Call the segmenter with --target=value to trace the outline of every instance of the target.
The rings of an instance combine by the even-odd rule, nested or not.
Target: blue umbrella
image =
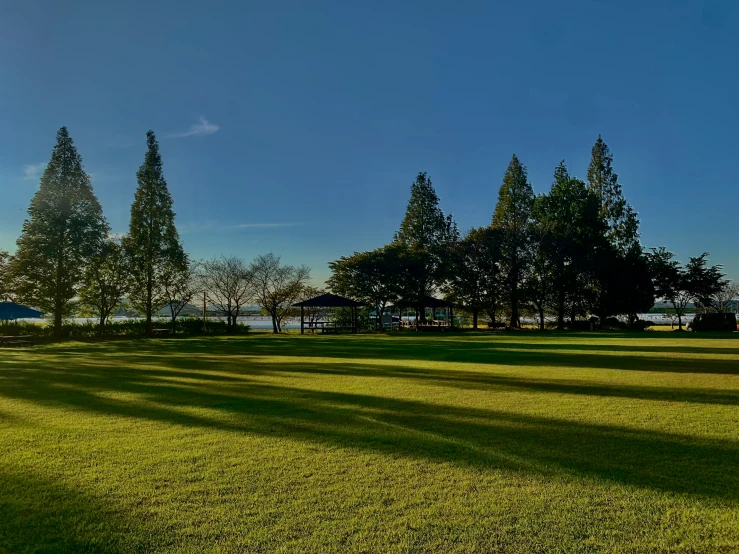
[[[42,317],[43,313],[37,310],[11,302],[0,302],[0,320],[11,320],[31,318],[38,318]]]

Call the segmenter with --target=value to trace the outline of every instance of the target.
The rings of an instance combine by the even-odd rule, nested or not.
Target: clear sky
[[[536,192],[548,190],[555,165],[564,157],[572,173],[585,178],[591,147],[600,132],[611,148],[625,194],[640,214],[645,246],[665,245],[683,258],[706,251],[739,279],[739,1],[692,0],[519,2],[407,0],[361,2],[349,0],[196,2],[128,1],[0,2],[0,247],[12,250],[59,126],[69,127],[114,232],[125,232],[148,128],[157,132],[184,245],[196,259],[230,253],[249,258],[272,250],[290,263],[310,265],[318,283],[328,276],[327,262],[354,251],[375,248],[390,241],[401,220],[415,173],[428,170],[446,212],[452,212],[462,229],[489,223],[505,169],[514,151],[526,166]]]

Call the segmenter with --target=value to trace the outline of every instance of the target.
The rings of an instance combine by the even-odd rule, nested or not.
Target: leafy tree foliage
[[[12,269],[13,261],[13,257],[6,251],[0,250],[0,302],[6,302],[13,301],[15,286],[14,286]]]
[[[520,289],[522,277],[529,261],[529,227],[534,200],[533,188],[528,181],[526,169],[514,153],[504,177],[492,222],[493,227],[500,230],[502,235],[502,262],[508,299],[510,307],[510,325],[518,328],[521,297]]]
[[[551,191],[545,196],[538,199],[535,214],[535,222],[544,228],[540,233],[547,237],[546,252],[551,259],[550,271],[551,281],[550,305],[556,315],[558,329],[564,329],[566,315],[578,315],[584,313],[584,300],[587,296],[587,283],[591,282],[595,251],[602,245],[605,228],[599,214],[599,204],[598,199],[581,180],[571,176],[563,160],[555,170]]]
[[[707,308],[713,306],[715,295],[720,291],[723,281],[720,266],[707,267],[707,261],[708,253],[704,253],[699,256],[690,258],[687,264],[683,267],[665,247],[654,248],[648,258],[649,268],[656,295],[672,303],[676,315],[678,319],[678,327],[682,330],[682,318],[689,303],[694,302],[699,306]]]
[[[550,196],[545,194],[536,197],[533,204],[531,220],[529,224],[529,264],[524,270],[524,293],[537,314],[540,331],[545,329],[545,311],[552,299],[557,268],[556,263],[559,257],[557,236],[550,215]]]
[[[707,266],[709,253],[705,252],[696,257],[691,257],[685,267],[685,272],[686,286],[690,291],[696,305],[701,308],[708,309],[715,307],[715,297],[722,290],[724,273],[723,275],[721,265]]]
[[[626,314],[629,320],[629,324],[633,325],[637,319],[637,314],[647,312],[653,307],[655,298],[655,291],[648,265],[648,259],[641,249],[633,248],[618,257],[618,264],[613,277],[615,283],[613,295],[616,300],[615,313]]]
[[[416,305],[422,320],[426,318],[422,306],[420,306],[421,299],[434,293],[448,275],[449,266],[447,263],[449,250],[458,238],[458,231],[451,215],[445,216],[439,205],[439,199],[427,174],[423,172],[418,174],[411,188],[411,196],[407,207],[405,216],[395,237],[395,243],[402,248],[401,258],[403,265],[401,276],[402,296],[407,302]]]
[[[656,296],[672,303],[675,314],[678,318],[679,328],[682,329],[682,317],[691,298],[690,293],[685,288],[684,272],[679,262],[674,259],[674,254],[664,247],[654,248],[648,256],[649,267]]]
[[[180,314],[190,303],[198,292],[202,291],[201,284],[199,277],[199,266],[190,260],[188,256],[185,256],[185,262],[183,265],[180,260],[172,261],[166,264],[164,273],[162,279],[162,283],[166,305],[169,309],[173,334],[175,332],[177,319]],[[227,329],[230,332],[232,328]]]
[[[608,146],[600,135],[592,148],[591,160],[588,170],[587,177],[590,188],[598,198],[600,206],[600,215],[607,227],[607,235],[610,243],[620,252],[625,252],[632,249],[639,248],[638,219],[637,214],[624,198],[618,179],[618,174],[614,172],[612,165],[613,157]]]
[[[86,265],[97,251],[110,230],[94,193],[89,176],[84,171],[82,161],[66,128],[62,126],[56,135],[57,140],[48,165],[42,176],[39,188],[32,200],[28,209],[29,218],[24,222],[21,236],[18,240],[14,266],[18,296],[24,302],[54,316],[55,337],[62,336],[62,320],[73,312]]]
[[[396,242],[386,246],[372,251],[357,253],[329,263],[332,275],[328,281],[328,285],[333,292],[355,299],[374,307],[376,311],[378,328],[382,326],[381,317],[387,305],[396,301],[399,297],[401,290],[399,277],[403,270],[402,259],[402,246]]]
[[[105,327],[112,313],[121,303],[129,288],[130,282],[130,269],[127,258],[119,241],[113,239],[109,239],[102,243],[99,249],[91,258],[85,269],[83,285],[80,291],[79,296],[81,305],[95,313],[98,320],[100,334],[105,333]]]
[[[494,323],[497,309],[500,303],[502,286],[500,265],[501,261],[501,231],[490,227],[471,229],[462,240],[457,243],[451,254],[452,266],[450,276],[445,288],[449,298],[452,302],[472,312],[474,329],[478,329],[478,320],[480,312],[486,312]]]
[[[163,166],[158,143],[153,131],[148,131],[147,136],[147,152],[143,163],[137,173],[138,187],[131,209],[130,230],[124,241],[124,246],[131,263],[132,285],[130,299],[137,310],[145,315],[147,332],[151,333],[153,312],[167,303],[167,297],[163,281],[167,275],[171,273],[173,267],[185,269],[187,261],[174,221],[173,202],[163,174]]]
[[[310,276],[310,269],[304,266],[298,267],[282,264],[279,256],[270,253],[265,255],[258,256],[250,266],[250,271],[253,279],[256,303],[269,314],[272,320],[274,333],[281,333],[283,319],[290,314],[292,305],[300,300],[304,288],[308,283]]]

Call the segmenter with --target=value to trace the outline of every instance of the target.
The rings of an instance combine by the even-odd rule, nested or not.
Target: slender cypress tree
[[[618,174],[614,172],[612,165],[613,157],[608,146],[600,135],[592,148],[591,159],[587,176],[590,189],[595,193],[599,200],[601,217],[608,227],[608,240],[617,251],[624,253],[637,247],[639,243],[638,222],[637,214],[624,198],[621,186],[618,181]]]
[[[150,130],[147,134],[147,151],[144,162],[137,172],[138,187],[132,207],[129,233],[124,239],[123,243],[131,265],[132,289],[129,298],[138,311],[145,313],[147,334],[152,332],[152,313],[166,303],[166,296],[163,282],[172,265],[186,267],[187,258],[181,245],[174,221],[173,201],[163,174],[163,166],[158,144],[154,132]]]
[[[414,303],[417,307],[421,320],[425,320],[424,307],[420,305],[422,298],[430,294],[444,281],[450,245],[454,243],[458,237],[457,227],[451,216],[445,216],[439,205],[439,200],[431,181],[425,172],[420,172],[411,187],[411,195],[404,218],[395,237],[395,243],[401,245],[404,252],[403,256],[405,268],[402,278],[405,299]]]
[[[519,312],[521,296],[520,292],[521,278],[527,263],[527,251],[528,231],[534,200],[534,193],[532,187],[528,181],[526,169],[514,153],[505,175],[502,186],[500,187],[498,200],[492,221],[493,228],[500,229],[502,236],[502,264],[506,277],[507,290],[511,313],[510,323],[511,327],[519,327]]]
[[[17,242],[18,249],[13,263],[19,299],[54,316],[55,337],[62,336],[62,320],[73,312],[76,298],[86,265],[90,257],[97,251],[109,232],[109,227],[103,215],[101,206],[93,191],[90,178],[84,171],[82,161],[66,128],[62,126],[56,135],[57,143],[53,150],[50,161],[41,179],[39,188],[32,200],[28,209],[29,218],[24,222],[22,233]]]

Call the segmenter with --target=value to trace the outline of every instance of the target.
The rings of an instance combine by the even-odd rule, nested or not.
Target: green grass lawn
[[[0,551],[9,552],[485,552],[739,552],[739,341],[736,336],[578,334],[410,335],[395,336],[281,336],[74,343],[0,350]]]

